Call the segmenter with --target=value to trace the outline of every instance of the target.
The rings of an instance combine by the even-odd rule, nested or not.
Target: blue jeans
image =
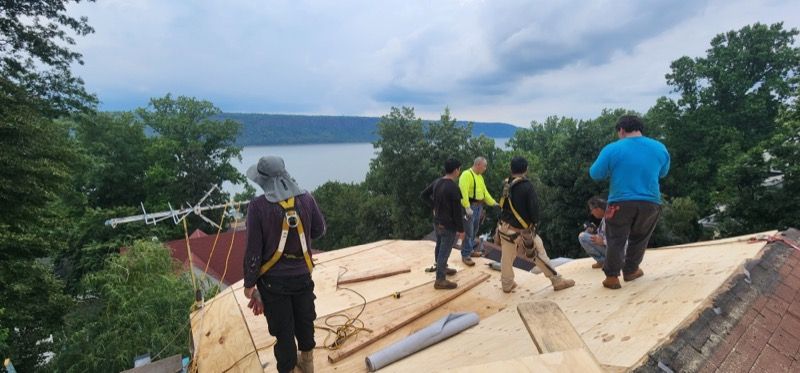
[[[436,280],[444,280],[446,276],[447,263],[454,244],[456,240],[456,232],[445,228],[439,224],[435,225],[436,239],[435,253],[436,267]]]
[[[473,247],[476,234],[480,227],[480,219],[482,207],[482,204],[478,203],[472,203],[471,207],[473,214],[471,218],[467,218],[464,223],[464,238],[462,243],[461,254],[462,258],[470,257],[475,247]]]
[[[579,242],[588,255],[595,259],[598,263],[604,263],[606,259],[607,248],[605,245],[593,243],[591,239],[592,234],[585,232],[579,233]]]

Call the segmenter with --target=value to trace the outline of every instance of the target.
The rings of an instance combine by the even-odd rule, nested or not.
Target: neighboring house
[[[197,229],[189,238],[188,242],[192,255],[193,272],[198,280],[202,279],[207,267],[207,276],[208,284],[203,286],[221,284],[220,288],[224,289],[232,284],[237,282],[243,278],[243,263],[246,241],[246,231],[237,231],[231,230],[220,233],[218,239],[216,234],[208,235]],[[187,241],[182,239],[166,242],[166,246],[170,248],[171,256],[182,263],[188,268],[189,264],[187,246]],[[216,239],[216,248],[213,247]],[[228,254],[230,248],[230,256]]]

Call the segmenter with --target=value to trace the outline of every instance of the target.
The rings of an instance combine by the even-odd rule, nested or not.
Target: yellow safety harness
[[[501,198],[499,202],[499,206],[503,209],[506,201],[508,201],[509,206],[512,213],[521,226],[526,229],[529,227],[529,224],[523,220],[519,213],[518,213],[514,207],[510,197],[510,191],[512,187],[519,183],[528,180],[522,177],[515,177],[509,184],[508,179],[504,182],[503,191]]]
[[[296,229],[301,244],[303,256],[310,272],[313,272],[313,264],[308,252],[308,248],[305,237],[303,225],[299,215],[295,207],[295,197],[290,197],[289,199],[278,202],[284,211],[284,216],[281,237],[277,249],[271,258],[261,266],[260,271],[261,276],[265,273],[277,263],[284,254],[283,253],[290,229]]]

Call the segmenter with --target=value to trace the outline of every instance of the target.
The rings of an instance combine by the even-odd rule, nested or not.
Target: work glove
[[[471,219],[473,215],[473,211],[470,206],[465,208],[466,215],[468,219]]]

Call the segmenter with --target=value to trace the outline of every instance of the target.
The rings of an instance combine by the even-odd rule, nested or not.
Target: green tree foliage
[[[793,46],[797,30],[785,30],[782,24],[765,25],[758,23],[715,36],[705,57],[693,58],[683,56],[671,64],[672,72],[666,75],[667,81],[681,96],[677,103],[662,98],[654,109],[659,115],[654,117],[665,130],[667,146],[673,156],[673,181],[669,188],[674,196],[689,196],[697,202],[703,213],[713,212],[713,196],[707,191],[731,185],[732,180],[720,176],[719,172],[761,142],[771,137],[776,129],[776,119],[784,103],[797,89],[797,80],[790,79],[800,74],[800,48]]]
[[[240,158],[240,148],[233,145],[241,125],[231,120],[215,120],[211,118],[221,112],[210,102],[182,96],[173,99],[169,94],[164,97],[151,99],[149,107],[137,109],[136,113],[144,125],[153,129],[156,134],[147,150],[150,166],[146,171],[145,186],[149,201],[162,204],[156,208],[166,208],[166,202],[185,201],[195,203],[214,185],[221,187],[224,181],[244,184],[245,178],[229,162],[234,157]],[[223,203],[228,197],[226,193],[215,191],[206,201],[210,203]]]
[[[28,95],[36,98],[42,109],[50,115],[90,109],[96,100],[84,90],[82,80],[72,75],[70,68],[71,64],[76,63],[82,64],[81,55],[69,49],[76,43],[73,35],[84,36],[95,31],[88,25],[86,17],[77,19],[66,14],[66,5],[71,2],[79,4],[80,0],[45,0],[43,1],[5,1],[0,4],[0,75],[13,85],[25,91]],[[8,88],[4,83],[2,89]]]
[[[71,298],[63,294],[63,283],[54,277],[52,267],[44,260],[10,259],[0,262],[0,284],[4,284],[0,289],[0,294],[5,310],[0,316],[0,330],[5,329],[10,332],[7,341],[7,348],[0,352],[5,357],[10,357],[18,371],[23,372],[36,371],[44,362],[44,353],[53,351],[53,344],[49,339],[52,334],[61,327],[63,314],[71,307]]]
[[[703,236],[704,232],[698,221],[699,213],[699,209],[696,203],[687,197],[678,197],[673,199],[665,201],[662,205],[662,212],[658,223],[651,239],[651,246],[660,247],[673,245],[696,241],[701,238],[710,238]]]
[[[335,182],[327,182],[312,192],[326,218],[327,228],[324,238],[314,242],[315,249],[326,250],[338,249],[381,240],[386,238],[386,233],[392,230],[388,207],[391,203],[390,199],[384,196],[369,192],[363,184],[351,184]]]
[[[63,249],[65,230],[63,219],[66,214],[60,203],[60,197],[68,192],[71,174],[78,158],[66,126],[45,117],[40,110],[41,106],[37,99],[29,96],[27,91],[0,77],[3,88],[0,94],[0,166],[0,228],[0,294],[5,310],[0,318],[0,329],[9,333],[2,355],[11,357],[20,371],[33,371],[42,361],[41,353],[49,350],[51,343],[44,341],[60,323],[61,316],[68,306],[70,300],[62,295],[62,284],[53,277],[51,266],[43,259]]]
[[[86,156],[87,162],[78,182],[91,207],[106,208],[121,206],[138,206],[140,202],[147,201],[149,192],[145,187],[147,180],[147,169],[154,160],[148,159],[148,148],[153,141],[145,136],[145,125],[131,113],[96,113],[78,116],[73,122],[75,136]]]
[[[52,365],[55,370],[67,372],[102,371],[119,371],[131,368],[135,356],[146,353],[157,359],[176,354],[188,354],[188,314],[193,301],[192,285],[186,275],[175,275],[176,264],[169,255],[169,251],[159,243],[139,241],[123,254],[110,256],[103,270],[87,275],[83,282],[83,290],[80,302],[65,318],[65,334],[57,336],[59,347]]]
[[[431,231],[430,212],[423,202],[419,200],[419,193],[432,181],[443,174],[443,164],[447,158],[455,158],[462,161],[464,170],[471,166],[474,157],[485,156],[491,168],[499,151],[494,146],[493,141],[482,136],[477,138],[472,137],[471,124],[465,127],[457,126],[457,122],[446,108],[439,121],[427,123],[416,117],[412,108],[392,108],[390,114],[382,118],[378,125],[379,140],[374,143],[375,148],[380,150],[376,158],[372,160],[365,182],[368,190],[387,197],[391,230],[384,233],[384,237],[411,239],[418,239]],[[490,178],[487,183],[500,180]]]
[[[776,122],[777,127],[771,136],[737,157],[720,171],[722,179],[726,180],[726,184],[717,195],[717,199],[726,207],[718,215],[722,223],[720,230],[723,235],[735,235],[796,226],[800,218],[800,168],[797,163],[800,158],[800,98],[795,98],[793,105],[782,111]]]
[[[164,241],[183,237],[183,231],[181,227],[169,223],[155,225],[135,224],[124,224],[114,227],[105,225],[105,221],[109,219],[140,214],[141,210],[134,207],[94,208],[88,207],[81,210],[82,215],[73,219],[75,223],[70,232],[67,247],[57,255],[56,268],[58,274],[65,282],[67,293],[77,296],[80,282],[85,275],[101,270],[105,265],[108,256],[119,253],[121,248],[130,247],[136,240],[147,239]]]

